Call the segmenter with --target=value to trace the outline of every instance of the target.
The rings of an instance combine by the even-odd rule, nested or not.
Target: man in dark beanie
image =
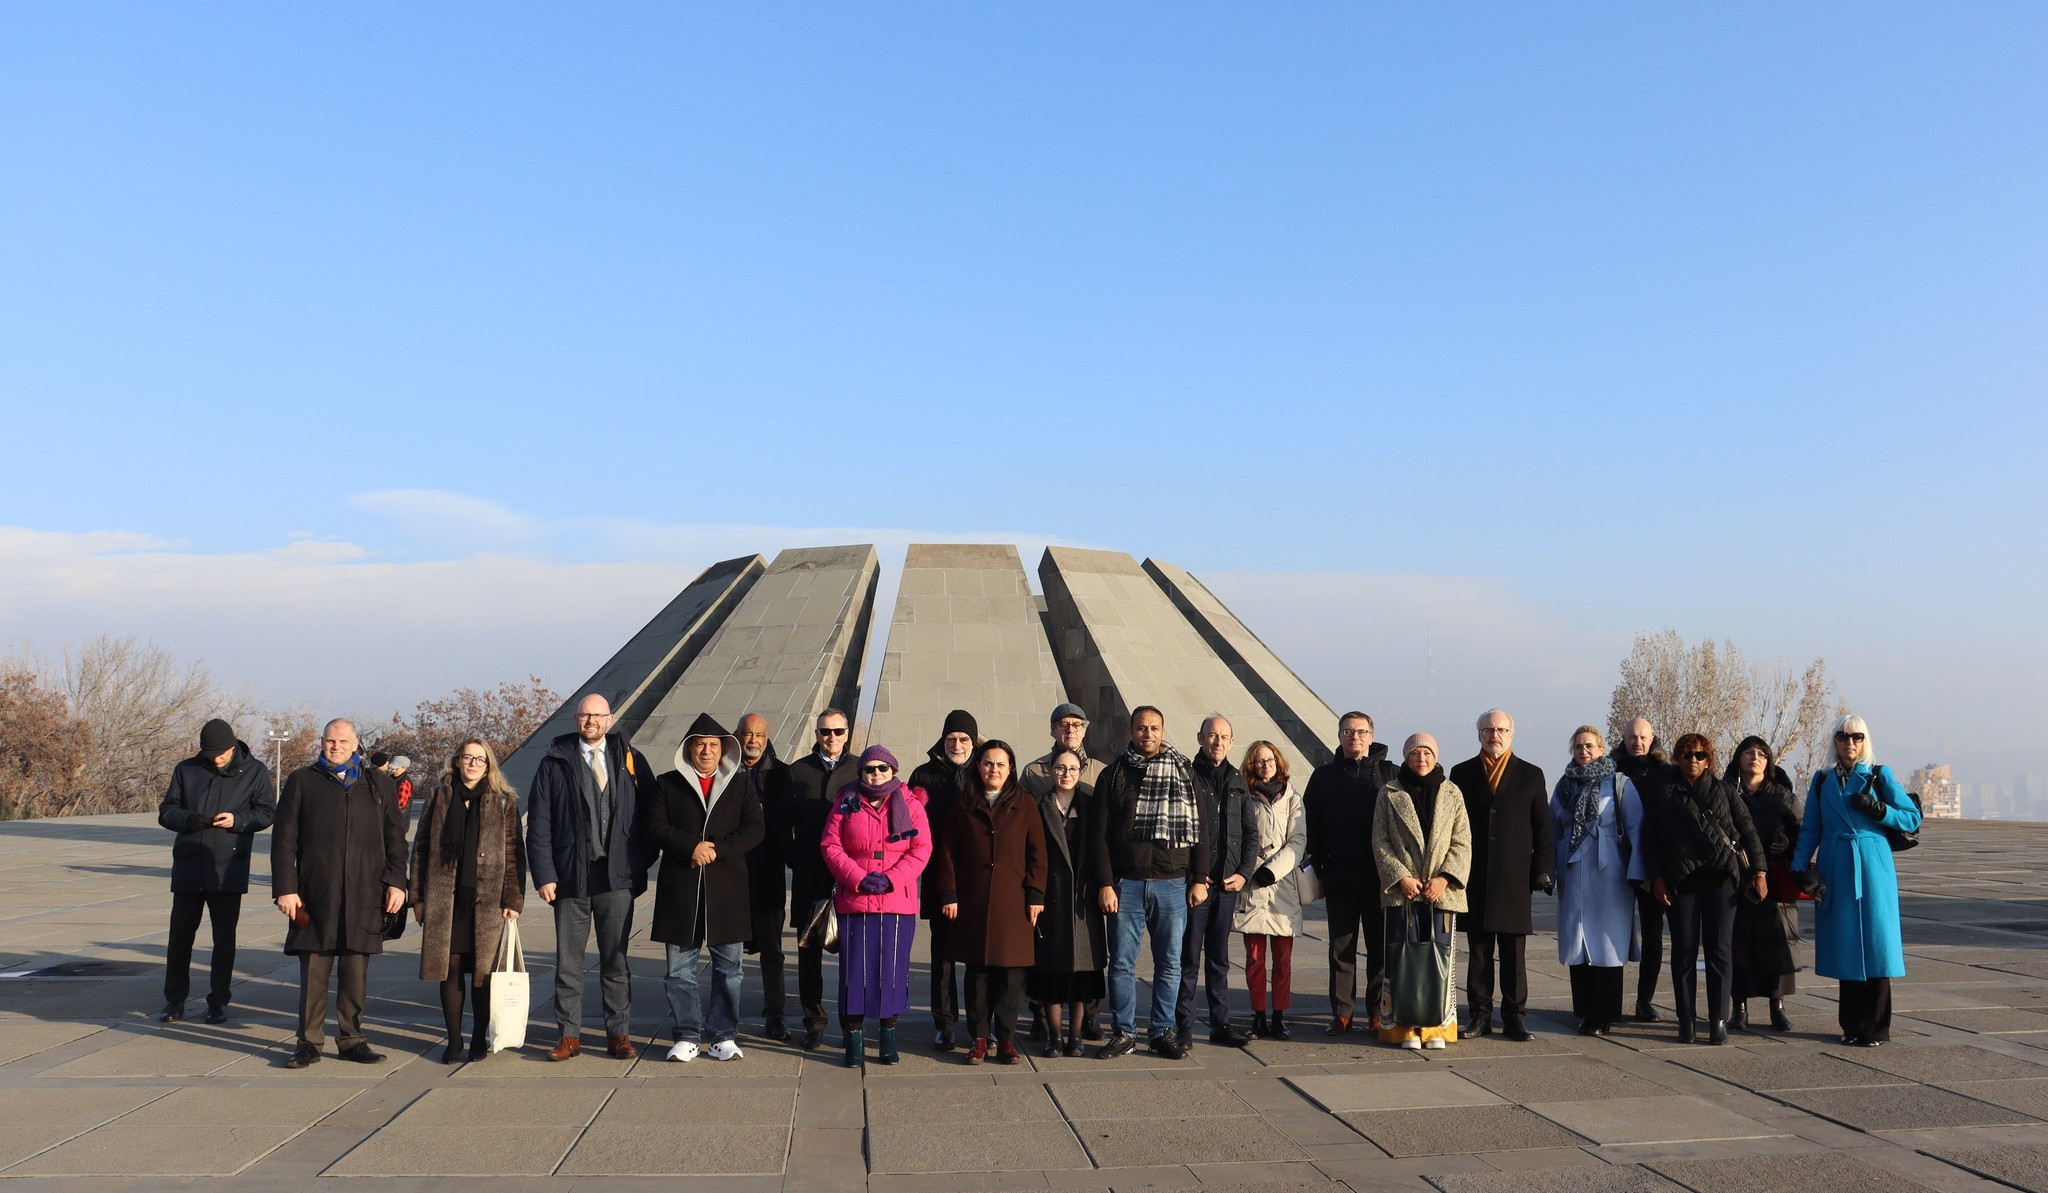
[[[177,764],[159,808],[159,824],[177,834],[173,847],[171,886],[173,896],[161,1022],[182,1021],[190,989],[190,965],[194,942],[202,915],[211,920],[213,941],[206,1021],[214,1025],[226,1022],[236,951],[236,935],[242,896],[247,892],[253,835],[269,827],[275,819],[276,805],[272,776],[224,719],[209,720],[200,733],[198,754]]]
[[[913,771],[908,784],[925,792],[927,816],[933,841],[943,840],[944,827],[956,799],[966,786],[967,763],[981,743],[976,718],[966,709],[954,709],[946,716],[940,737],[928,752],[928,760]],[[929,920],[930,1004],[934,1018],[936,1047],[945,1052],[955,1045],[955,1026],[961,1013],[956,963],[947,959],[952,922],[939,915],[940,902],[930,884],[934,870],[926,868],[920,905]]]

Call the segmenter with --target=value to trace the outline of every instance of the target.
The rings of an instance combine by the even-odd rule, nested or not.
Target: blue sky
[[[172,640],[275,699],[403,700],[536,667],[571,685],[673,584],[732,544],[802,542],[811,531],[1075,541],[1167,557],[1200,573],[1379,576],[1451,577],[1587,635],[1484,647],[1508,689],[1563,667],[1605,677],[1635,629],[1732,636],[1754,655],[1831,658],[1849,696],[1919,758],[1950,749],[1969,779],[2048,769],[2048,749],[2010,741],[1994,721],[2039,693],[2048,640],[2039,623],[2048,375],[2048,9],[1990,3],[1655,6],[1114,5],[950,6],[45,6],[0,15],[0,390],[12,444],[0,488],[0,637],[52,642],[100,625]],[[391,588],[354,632],[419,661],[352,688],[295,671],[290,626],[323,607],[308,589]],[[524,594],[514,606],[564,632],[413,644],[470,563]],[[1371,612],[1334,595],[1318,608],[1331,635]],[[274,640],[223,642],[268,609]],[[1348,669],[1319,684],[1395,699]],[[584,581],[602,574],[625,594],[594,609]],[[231,600],[210,600],[207,576],[241,576]]]

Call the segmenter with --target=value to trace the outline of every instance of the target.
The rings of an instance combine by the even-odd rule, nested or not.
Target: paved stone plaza
[[[0,1171],[10,1189],[154,1189],[190,1184],[227,1190],[405,1188],[638,1189],[954,1191],[1030,1189],[1437,1190],[1672,1190],[1795,1193],[2048,1186],[2048,826],[1930,821],[1923,849],[1901,856],[1911,977],[1898,984],[1896,1042],[1873,1052],[1834,1045],[1832,983],[1805,979],[1791,1036],[1738,1034],[1730,1047],[1676,1046],[1669,1027],[1622,1026],[1609,1041],[1570,1035],[1563,977],[1547,934],[1532,942],[1535,1042],[1464,1041],[1438,1054],[1403,1053],[1357,1034],[1336,1043],[1322,1037],[1321,920],[1298,955],[1298,1039],[1237,1051],[1199,1043],[1188,1060],[1055,1060],[976,1068],[933,1054],[915,1013],[903,1066],[860,1073],[753,1038],[741,1063],[540,1059],[551,1032],[549,913],[527,916],[528,942],[537,952],[534,1048],[452,1068],[440,1065],[434,986],[416,980],[416,930],[372,966],[368,1035],[391,1059],[371,1069],[330,1058],[305,1072],[286,1072],[297,964],[279,953],[282,923],[259,893],[246,901],[236,1016],[226,1028],[157,1024],[170,836],[144,816],[1,824]],[[635,944],[637,1037],[666,1042],[656,947]],[[750,964],[746,1011],[759,1026]]]

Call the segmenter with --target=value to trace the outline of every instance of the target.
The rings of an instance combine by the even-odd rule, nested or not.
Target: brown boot
[[[608,1037],[607,1046],[608,1055],[614,1059],[633,1060],[639,1056],[629,1037],[625,1036]]]
[[[547,1055],[547,1060],[557,1062],[567,1060],[576,1056],[580,1053],[580,1038],[572,1036],[560,1039],[557,1045]]]
[[[1352,1020],[1348,1017],[1334,1017],[1331,1023],[1325,1030],[1324,1034],[1328,1036],[1341,1036],[1349,1032]]]

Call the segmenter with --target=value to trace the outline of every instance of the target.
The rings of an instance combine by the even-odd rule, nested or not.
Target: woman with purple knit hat
[[[897,759],[882,745],[872,745],[860,756],[859,781],[840,789],[821,838],[821,855],[835,882],[834,905],[839,918],[840,1017],[847,1067],[864,1067],[863,1031],[867,1017],[879,1019],[879,1062],[892,1065],[899,1062],[896,1034],[897,1016],[908,1007],[911,947],[919,911],[918,881],[933,851],[923,792],[896,778]]]

